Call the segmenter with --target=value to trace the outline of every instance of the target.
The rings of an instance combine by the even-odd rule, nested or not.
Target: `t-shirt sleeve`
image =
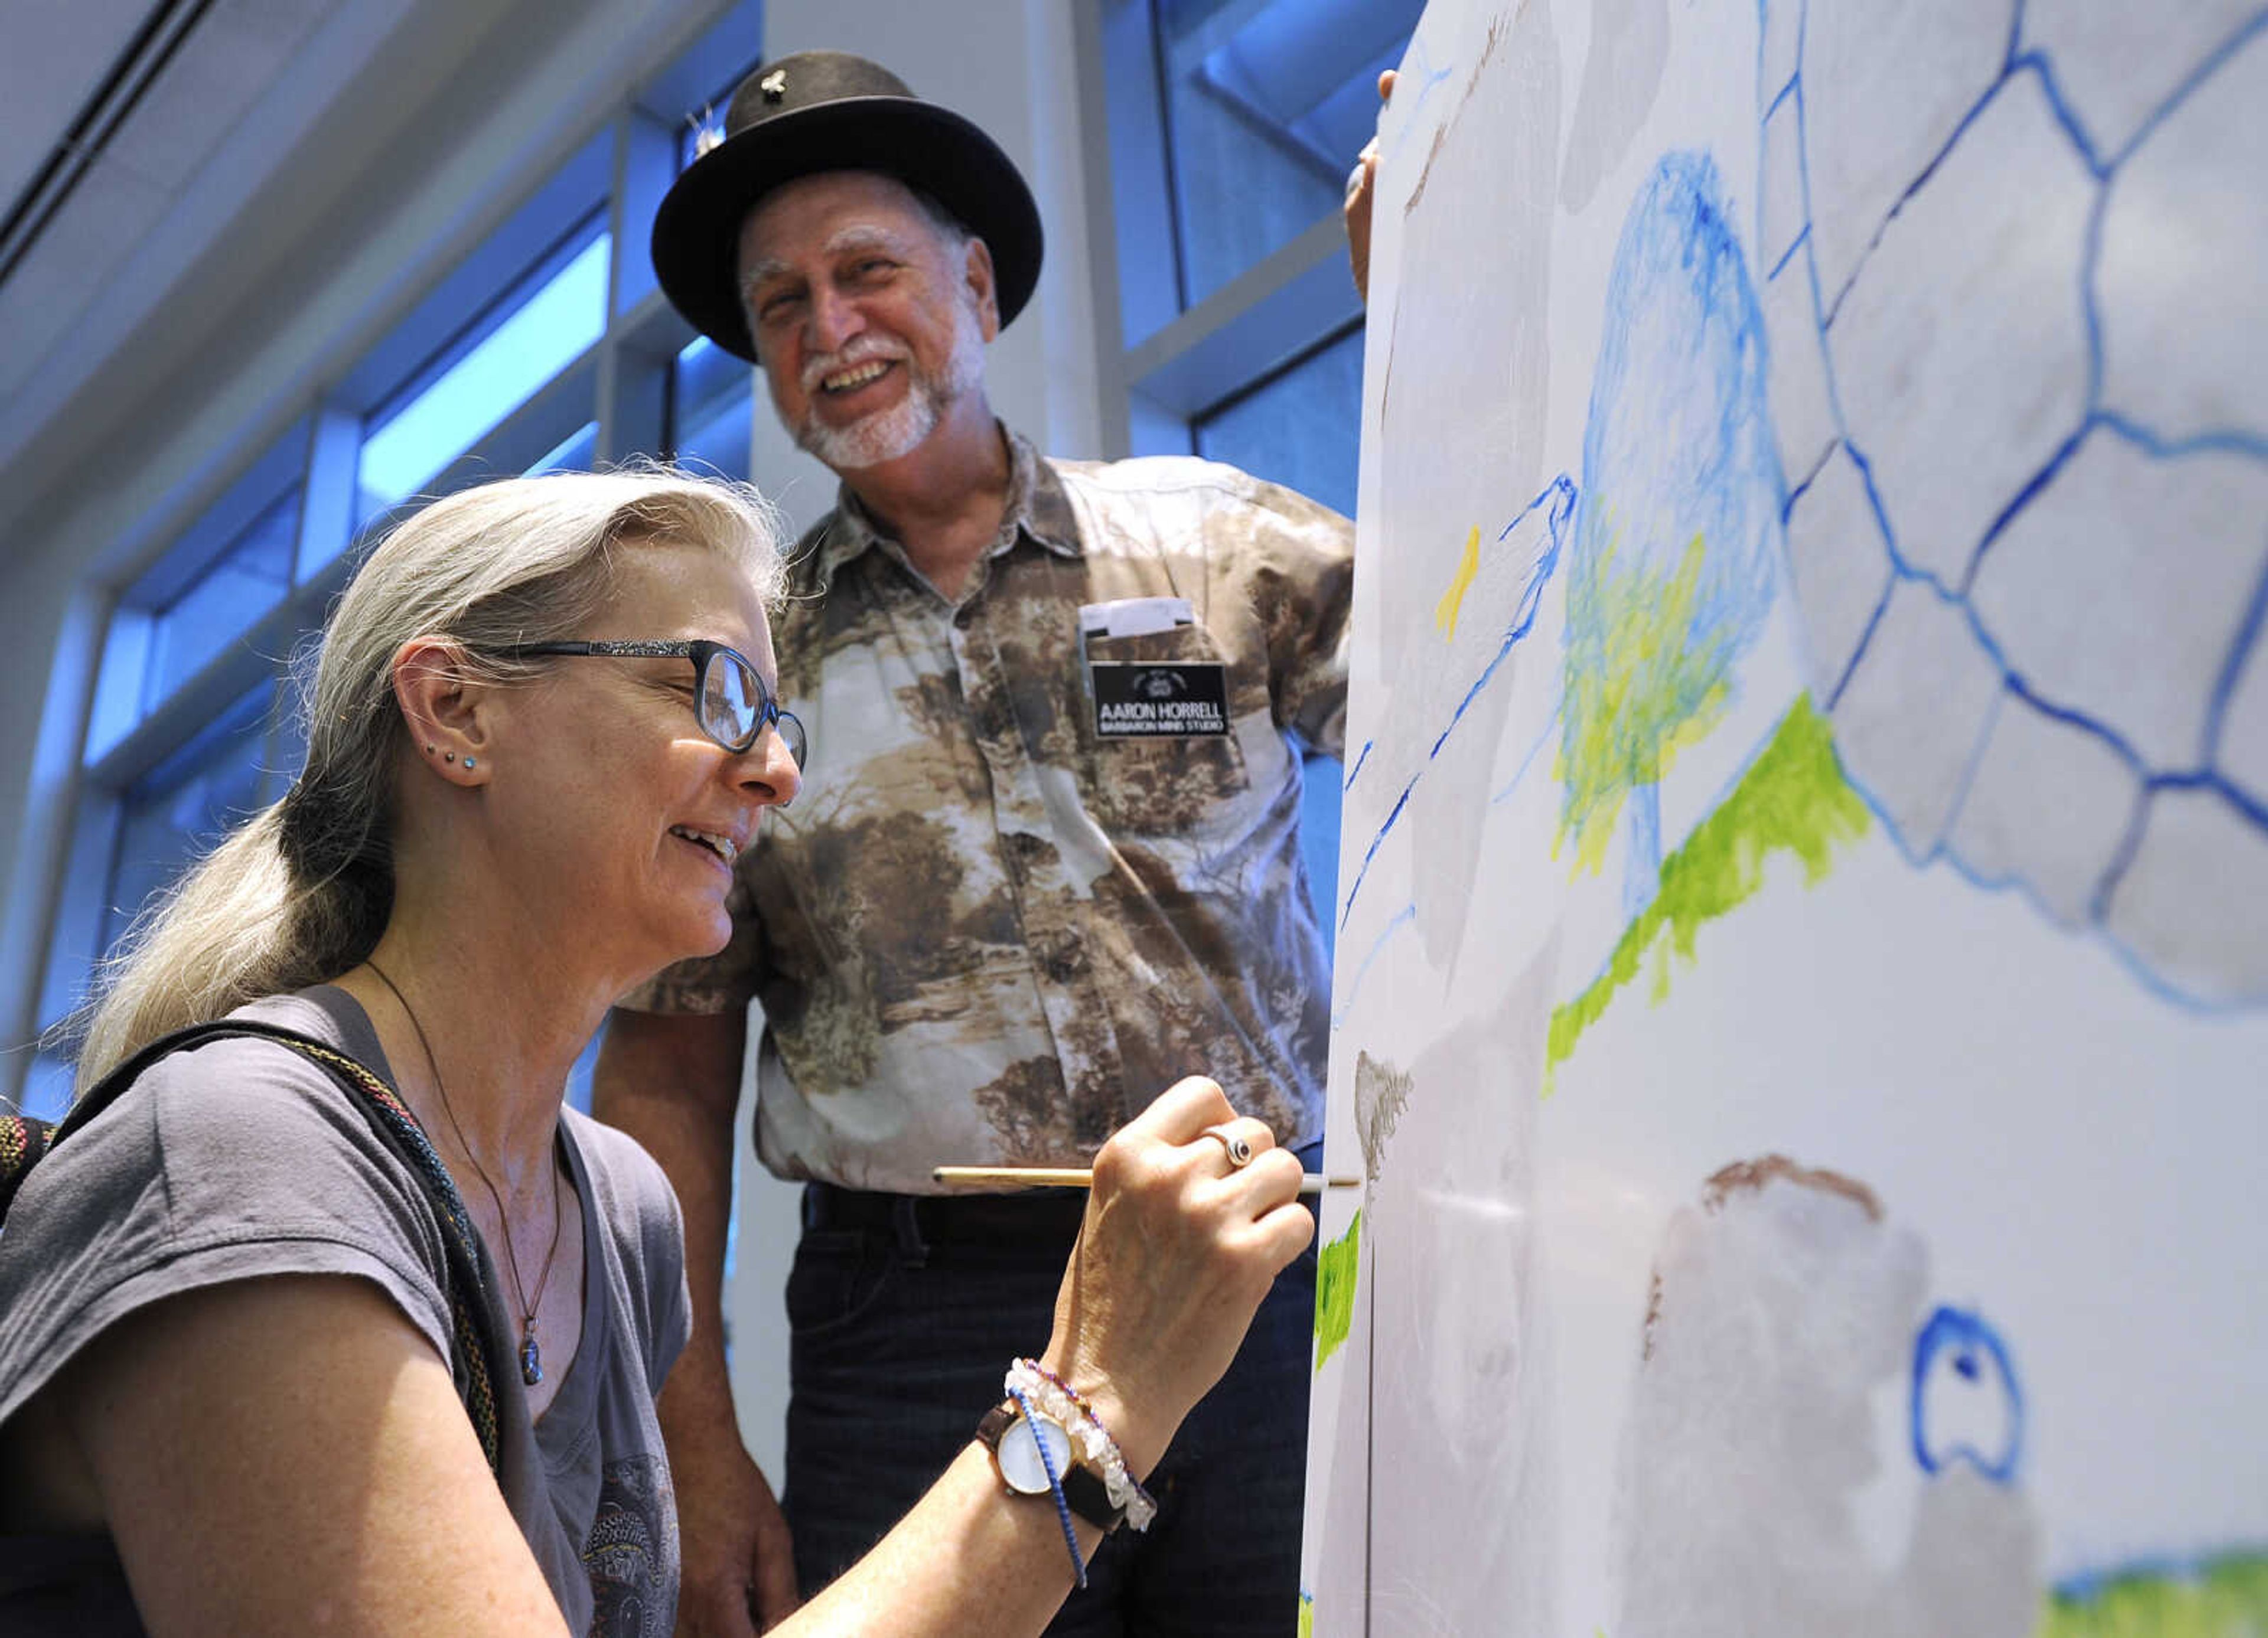
[[[1314,750],[1333,756],[1343,754],[1352,584],[1353,526],[1346,518],[1285,487],[1250,479],[1245,499],[1232,525],[1236,535],[1226,557],[1265,634],[1275,721]]]
[[[238,1038],[212,1043],[163,1059],[101,1115],[55,1149],[32,1172],[0,1232],[0,1311],[9,1317],[0,1345],[0,1420],[4,1420],[110,1326],[162,1298],[229,1282],[286,1274],[341,1274],[375,1283],[446,1360],[451,1334],[441,1231],[420,1185],[342,1087],[284,1047]]]

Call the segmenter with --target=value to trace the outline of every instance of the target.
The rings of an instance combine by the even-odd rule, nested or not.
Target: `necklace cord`
[[[563,1225],[563,1211],[560,1199],[558,1167],[555,1159],[551,1167],[555,1223],[549,1246],[537,1282],[534,1302],[530,1301],[519,1270],[508,1218],[498,1190],[464,1135],[438,1070],[437,1059],[419,1017],[399,987],[374,960],[366,959],[364,963],[389,990],[412,1025],[453,1135],[495,1204],[515,1293],[520,1303],[527,1338],[532,1339],[537,1311],[558,1250]]]

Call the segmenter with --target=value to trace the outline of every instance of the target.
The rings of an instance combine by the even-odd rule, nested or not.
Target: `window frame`
[[[673,454],[673,364],[695,334],[661,295],[644,253],[657,206],[679,173],[680,129],[711,114],[718,62],[739,63],[731,84],[762,62],[762,0],[737,0],[637,85],[593,110],[563,158],[532,181],[467,251],[434,264],[385,331],[350,356],[281,429],[248,422],[201,481],[174,493],[95,557],[122,567],[90,574],[80,586],[94,640],[59,660],[80,673],[85,714],[73,760],[61,868],[37,916],[30,1017],[39,1051],[18,1056],[15,1081],[0,1093],[42,1092],[25,1081],[52,1074],[57,1036],[85,998],[114,908],[109,903],[126,810],[163,768],[264,685],[271,692],[259,713],[261,804],[281,797],[298,753],[291,657],[317,630],[374,539],[417,504],[498,474],[534,468],[595,422],[593,462]],[[612,235],[603,327],[598,339],[502,415],[405,502],[357,522],[359,453],[365,437],[484,338],[597,232]],[[147,630],[168,604],[221,562],[254,522],[298,488],[290,583],[275,603],[158,701],[144,699],[151,660]],[[129,677],[105,675],[121,664],[114,645],[133,641],[136,613],[143,614],[142,651]]]

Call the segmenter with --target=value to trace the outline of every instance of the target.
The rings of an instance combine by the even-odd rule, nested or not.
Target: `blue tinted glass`
[[[124,796],[117,851],[109,880],[101,944],[107,952],[151,894],[173,882],[187,864],[207,850],[232,825],[249,816],[261,799],[267,708],[274,686],[263,683]]]
[[[585,424],[560,443],[526,470],[529,475],[554,470],[589,471],[594,456],[598,429],[597,422],[593,421]]]
[[[1359,327],[1322,348],[1251,393],[1195,423],[1197,452],[1292,488],[1350,517],[1356,508],[1364,335]]]
[[[282,600],[290,589],[298,514],[298,491],[295,488],[264,510],[210,567],[167,606],[152,613],[141,706],[144,713],[153,709],[207,663],[239,639]]]
[[[610,236],[602,232],[414,399],[392,412],[365,439],[357,465],[358,516],[364,519],[409,496],[482,435],[599,339],[605,327]]]
[[[21,1098],[22,1113],[35,1119],[58,1121],[69,1109],[75,1070],[72,1061],[59,1051],[40,1050],[27,1069]]]
[[[750,476],[754,372],[749,365],[699,337],[679,355],[674,366],[675,424],[671,440],[678,462],[694,470],[747,481]]]
[[[1376,76],[1396,64],[1423,10],[1423,0],[1160,0],[1159,16],[1186,305],[1194,305],[1338,209],[1354,158],[1376,128]]]
[[[591,1082],[600,1048],[605,1036],[604,1022],[591,1039],[571,1068],[566,1086],[565,1100],[569,1105],[584,1113],[589,1113],[591,1102]]]
[[[90,719],[85,757],[91,765],[115,746],[139,722],[154,625],[148,610],[122,606],[114,612],[106,630],[98,682]]]

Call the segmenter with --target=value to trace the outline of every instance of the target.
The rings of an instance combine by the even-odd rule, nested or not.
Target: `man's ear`
[[[988,245],[980,238],[971,233],[968,240],[964,274],[966,289],[976,312],[983,338],[988,344],[997,338],[1000,328],[995,269]]]
[[[463,646],[447,636],[426,635],[407,640],[395,652],[391,667],[394,694],[418,757],[452,783],[468,787],[484,782],[492,730],[488,708],[496,690],[470,672]]]

